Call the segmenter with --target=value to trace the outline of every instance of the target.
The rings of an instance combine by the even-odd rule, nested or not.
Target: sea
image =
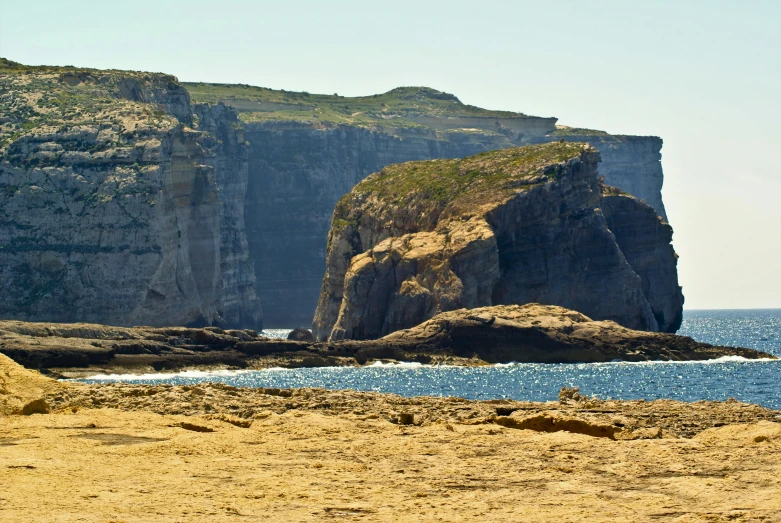
[[[240,387],[266,387],[289,388],[312,387],[393,393],[404,396],[455,396],[470,399],[510,399],[532,401],[556,401],[560,387],[579,387],[580,393],[605,399],[640,399],[651,400],[664,398],[688,401],[734,399],[781,410],[781,360],[748,360],[737,357],[725,357],[705,362],[622,362],[571,364],[544,364],[512,363],[478,367],[433,366],[414,363],[381,363],[360,367],[334,367],[295,369],[274,368],[262,370],[215,371],[211,372],[198,371],[137,375],[98,375],[78,381],[90,383],[129,382],[152,384],[193,384],[205,382],[218,382]],[[781,309],[755,309],[751,310],[686,310],[679,334],[712,344],[753,348],[781,357]],[[285,337],[290,330],[279,329],[262,332],[268,336]]]

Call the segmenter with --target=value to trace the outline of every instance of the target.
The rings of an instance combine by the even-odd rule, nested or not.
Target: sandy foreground
[[[547,403],[501,401],[471,402],[453,398],[405,398],[383,394],[319,390],[237,389],[219,384],[183,387],[126,385],[72,386],[48,391],[49,414],[0,416],[0,522],[54,521],[123,522],[182,521],[781,521],[781,412],[735,402],[616,402],[574,397]]]

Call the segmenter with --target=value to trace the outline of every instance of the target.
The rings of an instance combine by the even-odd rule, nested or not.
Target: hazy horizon
[[[397,2],[392,6],[353,1],[284,3],[223,1],[216,10],[211,2],[136,2],[131,10],[118,5],[84,1],[61,2],[31,1],[0,7],[0,56],[22,63],[155,71],[176,75],[180,81],[240,83],[293,91],[354,96],[382,93],[399,86],[425,86],[455,94],[464,104],[559,118],[558,124],[604,130],[611,133],[662,136],[665,179],[663,195],[679,259],[679,276],[686,298],[685,309],[781,309],[781,2],[665,1],[632,5],[613,1],[536,3],[505,1]]]

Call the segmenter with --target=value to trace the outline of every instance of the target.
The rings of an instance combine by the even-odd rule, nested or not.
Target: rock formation
[[[222,324],[260,327],[260,311],[243,228],[243,195],[246,187],[247,153],[234,113],[226,108],[198,106],[198,114],[205,131],[195,129],[188,93],[171,75],[40,67],[31,68],[5,61],[0,62],[0,224],[0,317],[52,321],[88,321],[119,325]]]
[[[597,178],[598,151],[584,144],[562,142],[488,152],[461,160],[414,162],[388,167],[364,180],[339,202],[333,215],[325,276],[312,331],[318,340],[371,339],[418,324],[442,311],[491,305],[537,302],[565,306],[598,319],[613,320],[629,328],[644,330],[676,330],[680,322],[682,299],[675,272],[676,256],[670,245],[671,229],[649,206],[613,188],[609,208],[614,221],[621,222],[620,235],[614,235],[602,210],[602,189]],[[622,251],[622,243],[626,244],[629,256]]]
[[[27,368],[50,369],[73,376],[107,373],[143,372],[220,365],[261,368],[274,367],[311,367],[364,364],[376,360],[389,360],[468,365],[489,363],[524,362],[546,363],[666,360],[704,360],[727,356],[774,359],[772,355],[750,349],[715,346],[672,334],[631,330],[609,321],[594,321],[578,312],[555,306],[529,304],[463,309],[441,313],[413,328],[397,331],[377,340],[345,340],[322,343],[312,341],[310,331],[303,330],[286,340],[266,338],[251,330],[223,330],[215,327],[195,328],[173,327],[114,327],[91,324],[65,324],[0,321],[0,397],[3,385],[2,358],[6,356]]]
[[[513,361],[518,362],[550,363],[606,362],[618,359],[625,361],[671,360],[706,360],[726,355],[723,349],[696,342],[690,338],[666,333],[653,333],[628,329],[610,321],[595,321],[580,313],[560,307],[534,304],[461,309],[442,313],[413,328],[394,332],[380,339],[384,344],[395,347],[397,351],[418,351],[425,352],[446,351],[460,357],[475,357],[493,363]],[[749,358],[754,357],[754,352],[742,349],[734,349],[736,355],[744,355]],[[773,357],[763,353],[760,357]]]
[[[47,394],[63,389],[63,385],[52,379],[30,370],[24,368],[5,355],[0,354],[0,416],[12,414],[31,414],[48,412],[48,406],[44,399]]]
[[[339,198],[365,177],[391,164],[415,160],[463,157],[490,150],[562,140],[589,142],[601,152],[600,171],[609,183],[649,203],[662,217],[666,217],[662,199],[661,139],[655,137],[615,136],[599,131],[556,126],[556,118],[540,118],[504,111],[489,111],[461,103],[455,96],[428,88],[401,88],[379,95],[351,98],[282,91],[239,85],[209,84],[185,84],[195,101],[222,102],[239,111],[250,150],[246,214],[247,240],[255,265],[259,295],[264,307],[264,322],[269,327],[309,326],[316,307],[327,249],[326,242],[331,215]]]
[[[659,138],[610,136],[602,132],[556,126],[556,119],[482,109],[461,103],[455,96],[428,88],[400,88],[381,95],[353,98],[285,92],[239,85],[181,84],[171,75],[58,67],[29,67],[0,58],[0,317],[44,321],[92,321],[118,325],[216,325],[245,328],[309,326],[316,306],[325,258],[329,223],[336,201],[362,179],[390,164],[412,160],[458,157],[528,143],[584,139],[601,149],[607,181],[650,203],[664,217],[660,193],[662,180]]]

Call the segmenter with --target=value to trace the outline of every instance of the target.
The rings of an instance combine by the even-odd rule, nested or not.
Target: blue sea
[[[279,369],[205,372],[189,371],[172,374],[123,375],[102,375],[79,381],[99,383],[116,381],[146,383],[192,384],[202,382],[217,382],[246,387],[276,387],[283,388],[314,387],[395,393],[404,396],[456,396],[471,399],[511,399],[535,401],[556,400],[561,386],[579,387],[581,393],[605,399],[652,399],[667,398],[689,401],[735,399],[781,410],[781,360],[746,360],[729,357],[706,362],[655,362],[633,363],[623,362],[576,364],[504,364],[482,367],[427,366],[418,364],[378,364],[362,367]],[[756,310],[685,310],[683,324],[679,333],[707,343],[755,348],[781,357],[781,309]],[[289,331],[279,330],[265,333],[281,337]]]

